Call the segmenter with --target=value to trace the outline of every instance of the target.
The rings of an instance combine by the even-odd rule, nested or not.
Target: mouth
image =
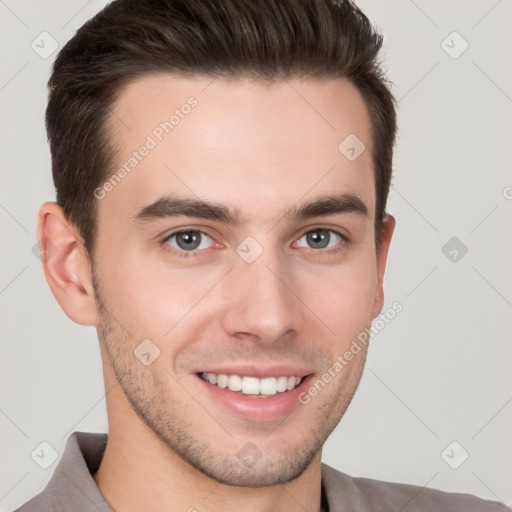
[[[260,422],[281,420],[299,408],[304,409],[299,399],[300,394],[313,382],[315,375],[307,370],[296,367],[284,366],[270,369],[252,365],[234,368],[220,368],[194,372],[198,388],[198,393],[202,394],[224,413],[253,422]]]
[[[203,380],[222,389],[226,389],[236,393],[254,397],[263,398],[271,397],[279,393],[284,393],[292,390],[299,386],[304,377],[294,376],[288,376],[268,377],[262,378],[232,374],[231,375],[220,373],[201,372],[199,375]]]

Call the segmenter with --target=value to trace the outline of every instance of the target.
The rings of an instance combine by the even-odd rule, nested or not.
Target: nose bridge
[[[225,319],[225,326],[230,334],[243,333],[251,334],[258,337],[262,342],[271,343],[280,338],[291,330],[299,330],[302,324],[300,305],[289,288],[292,277],[290,270],[285,264],[281,255],[275,249],[265,248],[257,258],[250,262],[242,256],[237,256],[234,267],[230,275],[230,296]]]

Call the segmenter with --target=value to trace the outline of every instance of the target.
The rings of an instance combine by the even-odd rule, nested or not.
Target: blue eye
[[[213,240],[204,232],[196,230],[187,230],[185,231],[176,232],[167,237],[164,243],[168,243],[171,246],[179,250],[188,251],[207,249],[211,247]]]
[[[215,242],[207,233],[197,229],[183,229],[173,232],[162,241],[161,244],[170,246],[176,251],[178,256],[203,256],[209,253],[208,249],[214,248]],[[343,242],[347,242],[347,238],[332,229],[324,228],[317,228],[307,232],[298,239],[294,244],[295,247],[302,247],[310,249],[316,249],[320,252],[331,253],[342,249]]]
[[[343,238],[340,234],[330,229],[321,228],[310,231],[306,233],[298,240],[299,246],[303,247],[307,247],[315,249],[325,249],[333,247],[337,245]],[[300,241],[304,241],[303,242],[308,245],[302,245]]]

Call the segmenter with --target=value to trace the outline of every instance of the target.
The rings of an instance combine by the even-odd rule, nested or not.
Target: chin
[[[194,465],[195,468],[210,478],[220,483],[231,486],[255,488],[274,486],[284,484],[294,480],[302,475],[310,465],[313,459],[315,454],[313,453],[305,459],[297,460],[289,459],[285,459],[278,457],[273,460],[263,462],[259,461],[252,464],[236,459],[218,461],[220,463],[213,465]]]
[[[322,444],[320,440],[315,439],[308,442],[303,441],[301,445],[294,447],[290,453],[262,453],[255,444],[248,442],[233,455],[214,453],[204,445],[200,448],[192,445],[169,446],[175,452],[185,461],[202,474],[221,484],[240,487],[260,488],[285,484],[298,478],[308,469],[315,457],[321,453]]]

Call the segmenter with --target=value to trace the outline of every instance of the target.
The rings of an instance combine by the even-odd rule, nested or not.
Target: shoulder
[[[13,512],[63,512],[69,510],[77,511],[106,512],[113,512],[99,490],[92,476],[99,466],[104,452],[107,440],[107,434],[101,433],[73,432],[66,442],[65,448],[57,465],[45,488],[38,494]]]
[[[407,484],[389,482],[360,477],[352,477],[337,470],[325,464],[322,464],[322,477],[326,490],[331,512],[338,510],[336,504],[343,505],[343,509],[352,507],[360,512],[380,512],[402,510],[406,512],[423,512],[437,510],[445,512],[510,512],[509,508],[500,502],[488,501],[469,494],[447,492],[431,488]]]
[[[14,512],[61,512],[62,508],[56,503],[52,499],[52,497],[44,492],[42,492],[31,499],[15,510]]]

